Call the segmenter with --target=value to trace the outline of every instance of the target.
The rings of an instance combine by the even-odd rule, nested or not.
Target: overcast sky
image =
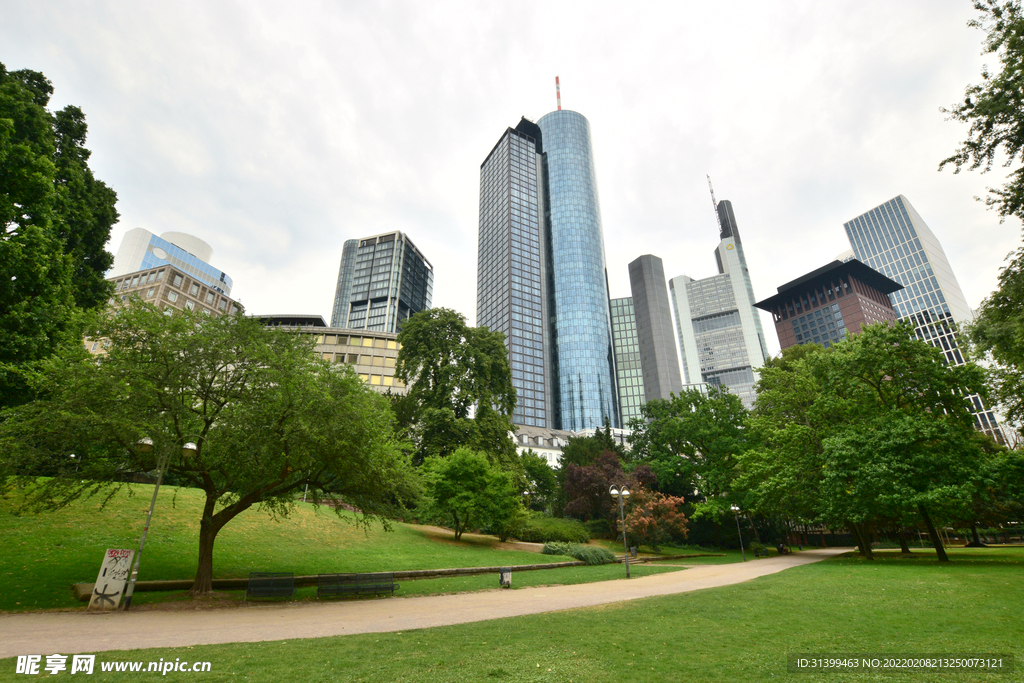
[[[711,174],[717,198],[732,200],[758,299],[849,248],[842,223],[899,194],[905,194],[939,238],[972,308],[992,290],[1005,256],[1020,243],[1020,221],[1005,222],[974,199],[1004,176],[936,170],[967,132],[942,114],[994,59],[980,55],[983,32],[965,26],[977,14],[967,0],[821,2],[645,3],[627,11],[623,3],[581,2],[193,2],[152,3],[16,1],[5,3],[0,29],[0,59],[8,68],[41,70],[55,85],[54,108],[76,103],[87,115],[93,171],[118,192],[121,218],[108,247],[114,253],[129,228],[192,233],[213,245],[212,263],[234,278],[233,294],[252,313],[318,313],[329,321],[343,241],[397,229],[406,232],[435,267],[433,305],[454,308],[475,322],[479,165],[504,131],[522,116],[535,120],[555,108],[554,77],[561,76],[563,108],[579,111],[591,121],[612,297],[629,296],[627,263],[646,252],[662,257],[667,277],[714,275],[718,234],[705,174]],[[768,314],[762,319],[772,353],[779,348]]]

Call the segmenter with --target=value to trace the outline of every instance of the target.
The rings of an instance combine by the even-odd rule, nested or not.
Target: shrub
[[[570,543],[586,543],[592,536],[580,521],[573,519],[553,518],[536,515],[523,521],[516,535],[521,541],[543,543],[555,542]]]
[[[590,565],[596,565],[614,562],[616,558],[612,552],[602,547],[596,546],[584,546],[578,544],[559,542],[546,543],[543,549],[543,554],[568,556]]]

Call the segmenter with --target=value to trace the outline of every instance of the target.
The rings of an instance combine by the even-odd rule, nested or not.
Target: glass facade
[[[137,270],[146,270],[165,265],[172,265],[194,277],[213,289],[225,295],[230,295],[233,282],[225,273],[178,246],[156,235],[152,235]]]
[[[352,282],[359,245],[359,240],[347,240],[344,245],[336,288],[336,294],[332,314],[331,326],[342,328],[347,327]]]
[[[792,320],[791,323],[797,344],[817,343],[827,348],[832,344],[845,339],[847,334],[846,326],[838,303],[812,310]]]
[[[621,425],[627,426],[631,419],[641,417],[641,408],[645,402],[645,392],[636,322],[632,296],[610,300],[613,338],[619,395]]]
[[[397,333],[401,331],[402,322],[412,315],[430,307],[432,298],[432,266],[402,232],[395,232],[359,240],[355,250],[347,299],[347,328]],[[348,243],[346,243],[332,319],[345,317],[342,311],[346,305],[342,284],[346,276],[346,258]]]
[[[545,254],[541,228],[543,198],[542,159],[536,138],[520,130],[509,128],[481,166],[478,265],[477,325],[505,333],[517,403],[512,419],[516,425],[545,427],[554,420],[548,409],[550,388],[544,350],[544,294]]]
[[[601,219],[589,124],[586,118],[576,112],[560,110],[544,115],[537,124],[542,132],[547,198],[545,209],[550,254],[552,319],[551,341],[557,358],[558,406],[560,428],[575,431],[602,426],[607,419],[614,427],[619,426],[607,280]]]
[[[906,198],[901,195],[843,224],[855,256],[859,260],[903,285],[904,289],[891,293],[889,297],[900,319],[911,321],[919,338],[942,350],[950,364],[959,365],[966,361],[959,349],[957,324],[970,321],[973,317],[942,248],[934,234]],[[977,427],[1003,443],[1004,439],[996,417],[977,396],[973,396]]]

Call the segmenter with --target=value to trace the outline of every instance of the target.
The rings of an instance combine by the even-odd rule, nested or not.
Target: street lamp
[[[624,518],[624,499],[629,497],[630,493],[627,489],[625,485],[618,486],[614,484],[609,489],[609,494],[618,499],[620,515],[620,519],[622,524],[623,541],[624,545],[624,560],[626,572],[626,579],[630,578],[629,565],[629,553],[626,535],[626,530]]]
[[[120,609],[125,611],[130,608],[142,553],[146,540],[159,489],[171,455],[171,450],[167,449],[159,457],[157,463],[157,479],[140,542],[139,549],[135,556],[128,585]],[[154,447],[154,441],[148,437],[144,437],[135,444],[138,451],[144,454],[150,453]],[[181,451],[182,457],[189,457],[195,455],[198,451],[198,445],[190,440],[182,446]]]
[[[740,510],[739,506],[732,504],[731,509],[734,513],[736,520],[737,529],[739,537],[739,541],[743,560],[745,563],[745,551],[743,545],[739,522],[738,519],[738,513]]]

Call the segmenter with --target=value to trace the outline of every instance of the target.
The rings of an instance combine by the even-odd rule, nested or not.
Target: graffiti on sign
[[[89,604],[87,609],[110,610],[116,609],[124,591],[125,585],[128,579],[132,561],[135,551],[126,549],[107,549],[93,591]]]

